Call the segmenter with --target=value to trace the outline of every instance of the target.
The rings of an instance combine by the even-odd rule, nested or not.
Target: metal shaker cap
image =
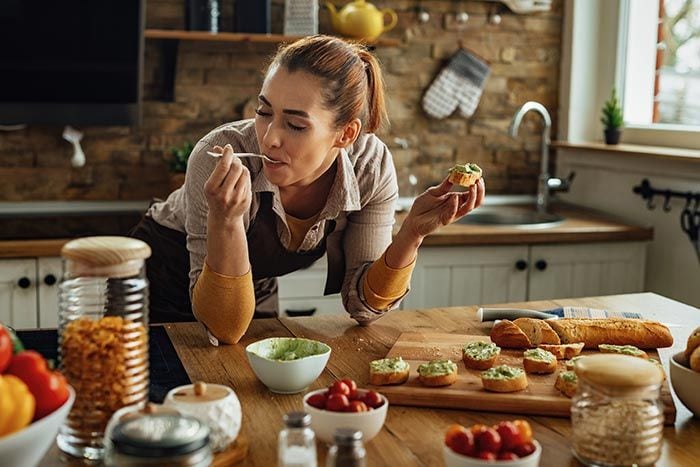
[[[362,431],[354,429],[348,428],[337,428],[334,434],[334,440],[337,445],[353,445],[362,441],[363,437]]]
[[[305,427],[310,426],[311,422],[311,416],[304,412],[291,412],[283,416],[284,423],[287,427],[294,428],[301,428]]]

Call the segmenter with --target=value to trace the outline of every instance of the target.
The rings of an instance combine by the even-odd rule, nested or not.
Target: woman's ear
[[[339,133],[336,139],[335,146],[341,148],[345,148],[354,143],[359,136],[361,131],[361,121],[357,118],[355,118],[346,125]]]

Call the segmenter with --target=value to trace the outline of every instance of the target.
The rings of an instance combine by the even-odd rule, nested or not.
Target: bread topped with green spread
[[[370,384],[375,385],[385,385],[402,384],[409,378],[410,365],[400,357],[386,358],[369,362],[370,380]]]
[[[617,353],[647,359],[649,358],[647,353],[640,349],[635,346],[629,345],[600,344],[598,347],[601,353]]]
[[[449,179],[450,183],[466,187],[473,185],[482,177],[483,173],[482,169],[478,165],[471,163],[460,165],[456,165],[449,170]]]
[[[493,366],[501,350],[495,343],[480,341],[475,341],[464,345],[462,349],[464,363],[467,368],[479,370],[485,370]]]
[[[422,364],[418,367],[419,381],[426,386],[444,386],[452,384],[457,380],[457,365],[450,360],[442,359],[435,359],[426,364]]]
[[[480,373],[483,389],[494,392],[513,392],[525,389],[528,385],[527,377],[523,369],[506,365],[498,365]]]
[[[542,374],[546,374],[553,373],[557,367],[557,360],[554,354],[546,350],[539,348],[526,350],[523,354],[524,359],[523,361],[523,365],[527,373]]]
[[[571,371],[574,370],[574,366],[576,361],[580,359],[585,357],[585,355],[578,355],[566,361],[565,365],[567,370]]]
[[[570,398],[574,396],[576,392],[578,383],[577,374],[573,371],[565,371],[559,373],[555,382],[555,388],[559,390],[563,394]]]

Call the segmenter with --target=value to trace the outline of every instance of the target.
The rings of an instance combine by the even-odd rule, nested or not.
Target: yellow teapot
[[[379,10],[374,5],[363,0],[355,0],[345,5],[339,12],[331,2],[326,2],[326,6],[330,12],[333,29],[337,32],[345,36],[357,39],[372,41],[380,35],[396,26],[397,22],[397,15],[395,11],[387,8]],[[387,15],[390,23],[386,24],[384,20]]]

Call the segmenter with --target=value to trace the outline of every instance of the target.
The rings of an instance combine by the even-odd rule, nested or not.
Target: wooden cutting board
[[[435,333],[402,333],[388,353],[386,357],[401,357],[410,364],[410,375],[408,381],[402,385],[374,387],[387,398],[391,404],[424,407],[450,408],[537,415],[569,417],[571,400],[553,387],[559,370],[565,371],[565,360],[560,360],[558,364],[559,368],[557,372],[547,375],[528,374],[528,389],[511,393],[497,393],[485,391],[482,386],[478,370],[467,369],[462,361],[461,350],[464,344],[474,341],[490,341],[489,336],[479,336]],[[449,358],[458,365],[458,378],[454,384],[446,387],[425,387],[418,380],[417,368],[421,364],[437,358]],[[661,397],[664,408],[666,424],[674,424],[676,411],[667,380],[662,384]],[[502,349],[496,364],[505,364],[522,368],[522,350],[514,349]],[[648,351],[650,357],[658,359],[657,351]],[[582,355],[599,353],[597,351],[583,350]]]

